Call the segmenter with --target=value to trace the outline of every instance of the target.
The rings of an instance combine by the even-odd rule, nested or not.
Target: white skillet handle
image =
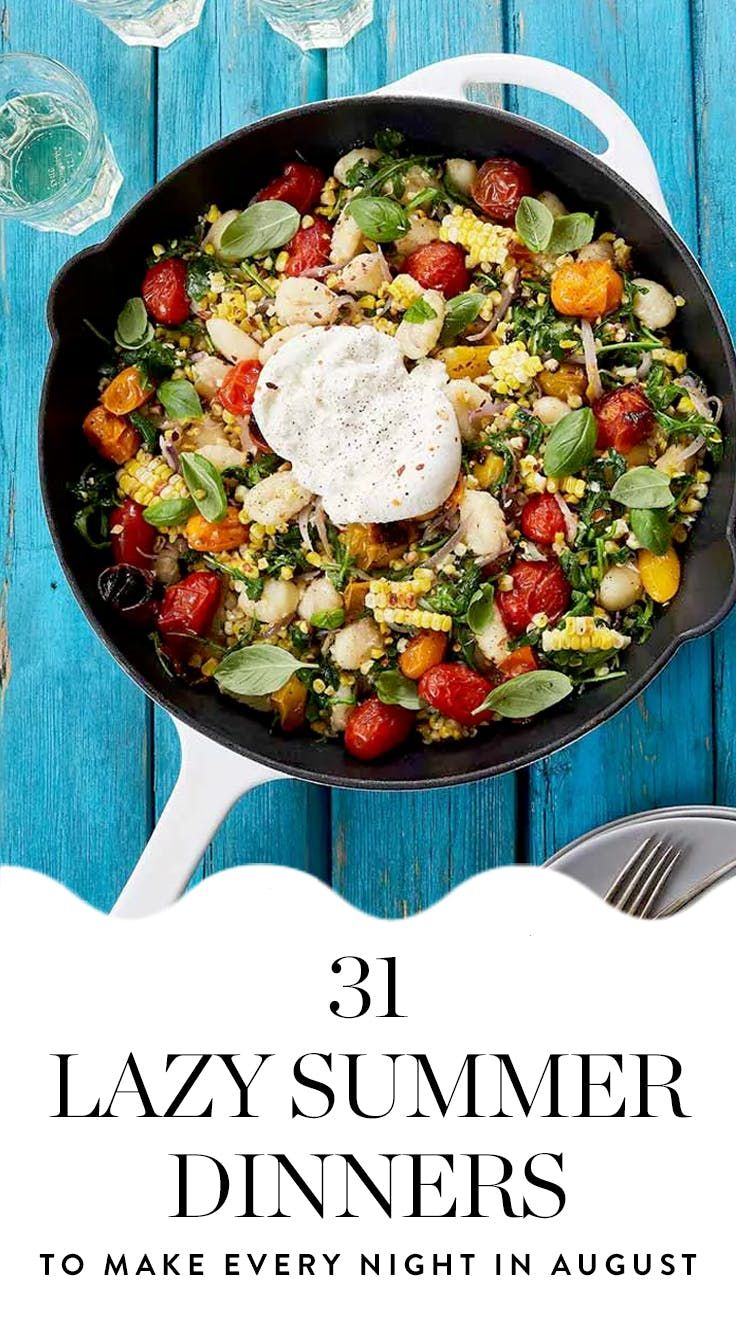
[[[141,918],[165,909],[182,895],[201,858],[230,809],[244,793],[261,783],[282,778],[282,774],[221,747],[183,723],[174,720],[181,744],[181,766],[177,781],[143,854],[112,910],[114,917]]]
[[[473,84],[497,84],[522,86],[552,96],[574,108],[594,124],[607,140],[608,148],[599,158],[642,194],[667,221],[671,218],[660,186],[657,171],[647,145],[632,120],[614,100],[589,80],[561,65],[526,55],[499,52],[462,56],[434,64],[382,89],[381,94],[422,94],[439,98],[465,99],[468,87]]]

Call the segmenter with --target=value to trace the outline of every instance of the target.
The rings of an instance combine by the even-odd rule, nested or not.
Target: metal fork
[[[653,912],[673,871],[683,854],[683,848],[668,841],[664,838],[649,836],[639,846],[614,879],[604,897],[605,901],[624,913],[641,918],[652,918],[659,917]]]

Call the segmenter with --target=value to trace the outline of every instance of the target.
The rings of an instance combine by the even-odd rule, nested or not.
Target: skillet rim
[[[186,712],[137,669],[117,645],[83,593],[63,549],[60,529],[49,488],[45,464],[44,432],[52,378],[61,342],[55,315],[56,305],[69,272],[112,247],[121,233],[166,184],[186,174],[192,166],[226,144],[245,139],[269,124],[297,121],[319,111],[334,111],[347,104],[368,100],[388,106],[444,107],[450,111],[464,108],[502,124],[519,125],[564,152],[570,153],[636,202],[689,269],[719,337],[736,399],[736,349],[718,300],[698,260],[674,228],[643,195],[597,155],[558,132],[524,116],[480,103],[422,95],[383,95],[379,92],[307,103],[259,119],[211,143],[154,184],[119,220],[105,238],[73,255],[59,270],[50,288],[47,301],[47,320],[52,342],[44,374],[39,409],[37,460],[44,511],[54,549],[71,591],[91,627],[126,675],[156,704],[186,726],[237,754],[295,779],[329,787],[373,791],[422,791],[469,784],[525,769],[574,744],[626,708],[663,671],[684,643],[710,634],[724,621],[736,602],[736,482],[732,490],[723,538],[731,555],[731,576],[728,594],[708,620],[676,634],[644,673],[626,686],[603,710],[594,714],[572,732],[537,746],[533,752],[512,757],[497,766],[422,778],[380,776],[384,763],[372,765],[379,778],[357,774],[346,776],[292,765],[286,757],[253,752],[202,718]],[[321,745],[314,742],[314,754],[317,762]]]

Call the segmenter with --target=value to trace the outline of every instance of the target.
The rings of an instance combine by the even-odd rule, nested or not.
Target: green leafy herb
[[[115,338],[118,345],[125,349],[136,349],[153,338],[153,329],[149,322],[146,308],[142,298],[136,297],[127,301],[121,312],[116,325]]]
[[[545,447],[543,460],[545,472],[550,477],[557,478],[569,476],[578,472],[588,464],[593,457],[597,436],[597,426],[591,409],[586,407],[575,410],[561,418],[551,430]]]
[[[616,482],[611,491],[612,498],[631,509],[650,510],[667,508],[672,503],[672,495],[669,477],[661,470],[648,466],[638,466],[627,470]]]
[[[445,317],[442,336],[443,342],[449,342],[456,338],[470,325],[477,319],[486,300],[485,294],[477,292],[470,292],[457,295],[448,301],[445,310]]]
[[[420,701],[416,684],[405,676],[398,670],[387,670],[379,673],[376,678],[376,692],[380,701],[388,705],[396,705],[411,710],[420,710]]]
[[[492,710],[504,717],[517,719],[532,717],[565,699],[574,689],[569,677],[556,670],[537,670],[521,674],[496,687],[486,698],[476,712]]]
[[[634,534],[641,546],[657,555],[663,555],[669,547],[672,535],[671,525],[663,509],[653,508],[634,508],[631,513],[631,527]]]
[[[126,352],[123,356],[124,364],[137,366],[147,378],[159,379],[168,375],[179,365],[179,359],[173,347],[156,340],[152,340],[138,349]]]
[[[157,396],[168,417],[175,420],[190,420],[202,417],[202,409],[199,397],[194,387],[188,380],[168,380],[159,386]]]
[[[594,218],[587,213],[576,212],[554,218],[551,235],[545,250],[551,255],[560,255],[575,251],[591,242],[594,233],[595,223]]]
[[[116,474],[114,470],[102,469],[93,463],[87,466],[78,480],[70,486],[70,492],[79,505],[74,521],[75,528],[88,544],[97,551],[109,545],[110,539],[110,511],[119,506]]]
[[[365,237],[377,243],[388,243],[397,240],[408,232],[410,224],[405,212],[398,202],[389,198],[359,195],[349,205],[348,210]]]
[[[199,302],[205,294],[210,294],[210,276],[221,268],[214,258],[206,254],[199,254],[187,263],[187,293],[190,300],[195,303]]]
[[[404,321],[410,324],[420,324],[429,321],[436,320],[438,314],[435,310],[424,297],[419,297],[409,308],[405,314]]]
[[[554,217],[550,210],[535,197],[523,197],[516,212],[515,221],[515,227],[526,247],[532,252],[538,253],[546,250],[553,232]]]
[[[298,671],[305,669],[317,669],[316,664],[308,664],[293,656],[286,650],[270,644],[260,643],[237,649],[224,656],[213,676],[221,690],[228,694],[240,697],[259,697],[275,693]]]
[[[422,209],[429,212],[435,201],[443,196],[443,189],[436,186],[430,186],[417,193],[406,205],[406,212],[409,214],[416,210]]]
[[[472,600],[480,584],[481,572],[473,556],[467,556],[463,560],[458,574],[453,579],[440,574],[432,590],[425,595],[424,601],[428,609],[439,613],[452,615],[454,618],[465,619]]]
[[[317,612],[310,618],[310,624],[316,629],[332,631],[338,629],[343,625],[345,618],[345,613],[342,607],[329,610],[325,610]]]
[[[404,143],[405,137],[401,131],[390,128],[384,128],[377,131],[374,140],[375,147],[386,155],[395,156],[401,149]]]
[[[201,454],[183,452],[180,457],[182,473],[191,496],[200,514],[210,523],[222,522],[227,510],[227,499],[221,475],[212,463]]]
[[[141,438],[142,443],[145,449],[152,454],[158,450],[158,428],[147,416],[136,410],[129,415],[129,420],[138,432]]]
[[[156,528],[173,527],[183,522],[194,512],[195,506],[192,498],[170,498],[152,502],[144,511],[144,520]]]
[[[485,584],[476,591],[470,603],[466,616],[466,622],[475,635],[482,633],[490,623],[493,617],[494,607],[494,589],[492,584]]]
[[[299,212],[288,203],[278,200],[268,200],[254,203],[233,220],[225,229],[220,241],[220,251],[225,260],[240,261],[261,252],[283,247],[294,237],[301,223]]]

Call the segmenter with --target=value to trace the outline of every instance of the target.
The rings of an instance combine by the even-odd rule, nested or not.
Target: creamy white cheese
[[[461,459],[461,444],[456,414],[439,386],[419,374],[414,381],[393,338],[366,326],[317,328],[287,342],[267,361],[258,383],[253,416],[274,453],[291,462],[296,479],[321,497],[328,517],[339,526],[354,522],[386,523],[426,514],[447,500],[457,480]]]

